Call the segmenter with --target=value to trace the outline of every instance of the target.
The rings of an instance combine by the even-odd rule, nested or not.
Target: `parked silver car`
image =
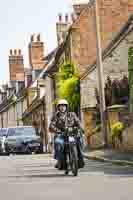
[[[5,142],[5,149],[8,154],[13,153],[29,153],[36,152],[34,153],[40,152],[41,142],[40,136],[37,135],[35,129],[33,127],[29,126],[24,126],[20,127],[16,127],[8,128],[7,135]]]

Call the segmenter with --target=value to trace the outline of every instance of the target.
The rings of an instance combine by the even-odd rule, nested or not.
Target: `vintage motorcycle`
[[[61,132],[58,139],[61,140],[63,138],[64,143],[63,148],[59,147],[60,149],[60,150],[64,156],[64,157],[61,162],[62,162],[65,170],[65,174],[68,175],[70,170],[71,172],[72,170],[73,175],[76,176],[78,175],[79,163],[79,157],[80,147],[81,143],[80,142],[80,137],[81,137],[79,133],[77,132],[79,131],[77,127],[67,127],[64,132]],[[82,157],[81,155],[80,157]]]

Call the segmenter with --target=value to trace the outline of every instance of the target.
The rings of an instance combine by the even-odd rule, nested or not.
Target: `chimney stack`
[[[59,18],[59,22],[62,22],[62,16],[61,12],[58,16]]]
[[[25,87],[29,87],[31,85],[32,81],[32,70],[29,68],[25,68]]]
[[[40,34],[36,35],[35,34],[31,36],[31,39],[28,47],[29,53],[29,57],[30,67],[34,70],[42,69],[44,66],[44,60],[43,62],[44,54],[44,44],[41,40],[40,38]]]
[[[68,14],[65,15],[65,19],[63,21],[62,16],[62,14],[57,15],[59,16],[59,20],[56,24],[56,29],[57,37],[58,45],[60,45],[63,41],[66,35],[71,23],[69,22],[69,18]]]
[[[9,67],[10,81],[24,81],[24,70],[23,55],[21,54],[21,50],[20,49],[16,50],[18,49],[12,50],[11,48],[9,56]]]

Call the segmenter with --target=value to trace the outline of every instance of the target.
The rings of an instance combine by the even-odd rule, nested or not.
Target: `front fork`
[[[76,143],[72,143],[67,146],[69,147],[66,147],[65,155],[66,165],[66,172],[64,173],[68,174],[70,169],[71,169],[72,161],[72,150],[73,146],[76,146],[77,149],[77,147]]]

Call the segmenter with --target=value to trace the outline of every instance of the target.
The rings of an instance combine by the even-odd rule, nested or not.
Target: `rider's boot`
[[[55,168],[59,168],[57,169],[62,170],[64,169],[64,165],[63,165],[62,161],[59,161],[59,159],[55,165]]]
[[[84,161],[84,159],[80,158],[78,161],[78,168],[83,168],[85,164]]]

